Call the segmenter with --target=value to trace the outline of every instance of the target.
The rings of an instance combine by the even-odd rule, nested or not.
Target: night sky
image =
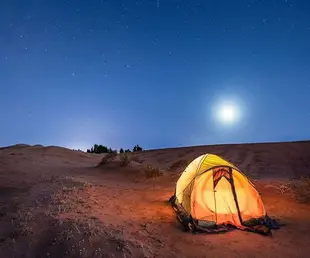
[[[22,143],[52,145],[86,149],[96,143],[117,148],[132,148],[136,143],[147,149],[182,146],[227,143],[301,140],[310,138],[310,1],[274,0],[199,1],[167,0],[118,0],[86,1],[2,0],[0,7],[0,146]],[[233,124],[227,125],[216,119],[214,114],[217,104],[225,101],[233,102],[240,109],[240,118]]]

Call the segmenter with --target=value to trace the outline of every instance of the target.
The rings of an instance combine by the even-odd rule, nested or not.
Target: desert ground
[[[310,196],[310,186],[300,177],[310,177],[310,141],[300,142],[202,146],[144,151],[128,155],[130,162],[124,167],[118,157],[105,164],[98,165],[105,154],[90,154],[54,146],[46,147],[39,145],[31,146],[22,144],[0,148],[0,257],[121,257],[309,257],[310,249]],[[217,154],[237,165],[252,181],[261,195],[269,216],[278,219],[286,225],[273,232],[272,237],[236,230],[218,234],[195,234],[183,231],[168,200],[174,192],[176,182],[185,165],[204,152]],[[146,165],[152,166],[157,172],[153,174],[147,172]]]

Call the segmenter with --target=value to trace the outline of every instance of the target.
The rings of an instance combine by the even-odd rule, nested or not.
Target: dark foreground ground
[[[206,146],[148,151],[130,156],[132,162],[123,168],[117,161],[97,167],[98,162],[102,159],[102,155],[93,155],[57,147],[50,147],[18,145],[0,149],[0,257],[160,257],[309,257],[310,249],[310,206],[307,202],[308,187],[300,181],[300,176],[310,176],[310,142],[290,143]],[[218,154],[234,163],[252,179],[260,193],[269,215],[277,218],[284,222],[286,226],[274,232],[272,238],[251,233],[235,230],[222,234],[209,235],[201,234],[196,235],[182,231],[167,201],[174,191],[175,183],[182,169],[183,165],[203,153],[213,153]],[[149,178],[142,167],[146,164],[151,164],[154,168],[158,167],[164,173],[158,177]]]

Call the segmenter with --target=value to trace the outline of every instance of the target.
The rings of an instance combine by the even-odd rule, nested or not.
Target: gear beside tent
[[[259,194],[252,183],[249,180],[236,166],[216,155],[212,154],[204,154],[192,161],[183,172],[176,184],[175,194],[171,197],[169,201],[176,212],[178,220],[185,228],[189,229],[193,232],[201,231],[210,233],[226,231],[231,227],[267,235],[271,235],[271,229],[278,229],[280,225],[277,221],[268,217],[263,203]]]

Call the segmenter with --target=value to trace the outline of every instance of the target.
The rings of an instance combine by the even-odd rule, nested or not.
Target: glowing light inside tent
[[[229,182],[225,178],[221,178],[217,185],[216,190],[210,190],[212,185],[203,184],[202,183],[200,187],[204,194],[197,196],[195,200],[196,204],[193,211],[196,217],[203,217],[207,210],[217,214],[238,214],[237,208],[235,202],[231,186]],[[240,211],[242,214],[247,206],[247,202],[245,193],[243,189],[235,189],[238,197],[238,202]],[[212,183],[210,179],[211,184]]]

